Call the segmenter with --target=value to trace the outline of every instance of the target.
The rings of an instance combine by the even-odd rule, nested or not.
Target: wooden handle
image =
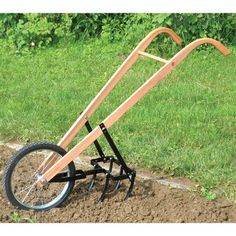
[[[230,52],[224,45],[217,41],[213,39],[209,38],[203,38],[194,41],[182,49],[150,78],[125,101],[114,111],[102,122],[108,129],[112,125],[119,119],[132,107],[151,89],[156,85],[169,73],[182,61],[197,47],[205,43],[211,44],[217,48],[223,55],[228,55]],[[49,181],[52,178],[70,162],[73,160],[100,136],[101,136],[102,132],[99,126],[98,126],[85,137],[72,149],[61,159],[43,174],[42,179]]]

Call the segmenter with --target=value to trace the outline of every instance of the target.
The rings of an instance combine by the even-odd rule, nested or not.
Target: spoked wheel
[[[4,173],[3,182],[3,188],[6,195],[9,201],[15,206],[17,206],[23,209],[31,209],[40,211],[43,210],[47,210],[51,208],[56,207],[63,203],[67,198],[72,190],[74,185],[74,181],[56,183],[51,181],[41,188],[36,185],[36,181],[40,174],[40,173],[35,175],[35,172],[42,163],[44,159],[51,155],[55,158],[54,161],[56,161],[61,158],[66,154],[66,151],[62,148],[56,145],[49,143],[36,143],[27,146],[18,151],[15,156],[10,159]],[[75,175],[75,167],[73,162],[70,162],[61,172],[67,172],[69,177]],[[47,167],[50,163],[46,163],[42,168],[41,173],[45,171]]]

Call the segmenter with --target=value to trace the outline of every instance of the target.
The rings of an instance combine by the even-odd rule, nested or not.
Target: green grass
[[[196,181],[208,191],[220,188],[224,194],[235,200],[236,166],[236,103],[236,77],[235,56],[236,48],[231,48],[233,53],[225,58],[215,50],[207,51],[195,51],[164,80],[150,92],[144,98],[110,129],[111,134],[127,160],[137,165],[189,177]],[[96,41],[83,44],[66,43],[56,47],[38,51],[37,54],[20,56],[14,55],[5,49],[0,49],[0,97],[1,101],[0,118],[0,134],[2,139],[11,139],[25,141],[47,140],[57,143],[77,117],[120,65],[129,52],[124,44],[119,43],[107,45],[97,39]],[[149,59],[140,59],[117,86],[91,119],[93,125],[98,124],[162,65]],[[83,129],[76,139],[76,143],[86,133]],[[96,150],[89,148],[86,153],[94,155]],[[101,139],[102,144],[108,149],[103,139]]]

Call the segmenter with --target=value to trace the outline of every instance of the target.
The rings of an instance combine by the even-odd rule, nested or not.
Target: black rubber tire
[[[11,204],[22,209],[28,210],[32,210],[41,211],[48,210],[52,208],[60,206],[68,197],[72,190],[74,186],[75,181],[70,181],[67,189],[61,198],[57,199],[59,200],[49,207],[46,207],[42,209],[36,209],[32,207],[27,207],[17,200],[14,195],[12,191],[11,184],[11,180],[12,174],[19,161],[26,155],[33,151],[44,149],[50,150],[55,152],[62,156],[64,156],[67,152],[62,148],[61,147],[51,143],[45,142],[40,142],[36,143],[33,143],[24,147],[17,152],[8,162],[3,176],[3,191],[5,195]],[[75,174],[75,166],[73,162],[73,161],[68,164],[68,176],[74,176]]]

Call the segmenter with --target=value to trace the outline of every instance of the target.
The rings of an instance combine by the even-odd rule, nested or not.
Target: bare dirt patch
[[[103,203],[96,203],[99,197],[104,183],[104,179],[100,179],[96,184],[95,188],[90,192],[87,191],[89,180],[81,181],[77,182],[72,193],[69,198],[62,207],[43,212],[26,211],[13,208],[7,201],[3,195],[2,188],[0,188],[0,222],[13,222],[10,216],[13,212],[17,211],[21,217],[23,222],[27,222],[29,218],[36,218],[37,222],[236,222],[236,213],[235,206],[224,199],[220,199],[213,201],[209,201],[201,197],[197,191],[193,191],[193,185],[190,181],[183,178],[173,179],[169,181],[175,183],[180,183],[180,188],[175,188],[161,184],[161,180],[155,182],[155,176],[146,170],[137,170],[138,173],[145,174],[146,178],[137,178],[135,184],[133,196],[126,201],[122,201],[127,190],[126,182],[123,183],[121,188],[117,193],[108,195]],[[3,170],[7,161],[15,151],[5,145],[0,145],[0,178],[2,179]],[[187,190],[182,186],[190,186],[192,190]]]

